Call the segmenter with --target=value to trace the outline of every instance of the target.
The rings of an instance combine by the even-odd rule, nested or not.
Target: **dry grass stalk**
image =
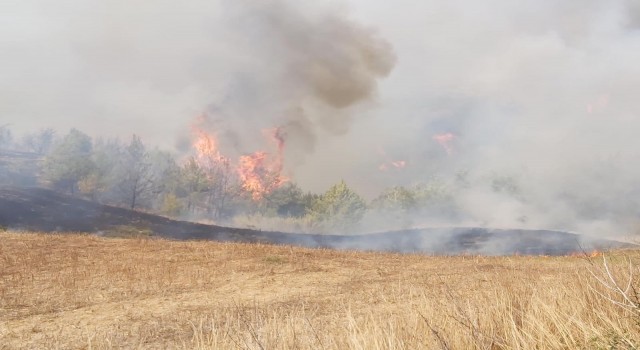
[[[304,249],[295,247],[204,242],[176,242],[148,239],[110,239],[84,235],[57,235],[0,233],[0,349],[26,348],[99,349],[122,348],[192,349],[527,349],[632,348],[640,343],[639,319],[633,308],[635,285],[629,282],[629,266],[640,266],[640,251],[613,252],[603,265],[577,257],[488,257],[470,256],[442,257]]]

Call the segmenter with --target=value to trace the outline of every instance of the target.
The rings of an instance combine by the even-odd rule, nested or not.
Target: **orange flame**
[[[285,136],[281,128],[263,130],[263,135],[276,145],[275,155],[271,156],[265,151],[260,151],[239,157],[235,170],[240,181],[241,188],[250,194],[253,200],[258,201],[289,180],[281,175],[284,162],[284,154]],[[192,145],[196,152],[196,160],[199,166],[207,170],[208,176],[212,177],[219,172],[229,170],[232,161],[221,153],[214,135],[204,130],[203,125],[207,116],[203,115],[197,119],[192,129],[195,139]]]
[[[211,170],[219,166],[227,167],[230,162],[229,158],[222,155],[219,151],[215,136],[205,131],[201,126],[205,119],[205,116],[200,116],[192,127],[192,131],[195,137],[195,140],[193,146],[196,151],[196,160],[201,167]]]
[[[451,144],[455,137],[452,133],[448,132],[447,133],[437,134],[433,136],[433,139],[441,145],[450,156],[453,152],[453,148]]]
[[[594,250],[589,253],[582,251],[584,252],[574,252],[570,254],[569,255],[569,256],[574,257],[584,258],[585,256],[590,258],[594,258],[599,257],[603,255],[603,252],[596,250]]]
[[[385,162],[380,164],[378,167],[379,170],[383,172],[393,168],[398,169],[403,169],[407,166],[407,162],[404,160],[393,160],[391,157],[390,158],[382,147],[378,147],[378,153],[381,157],[385,158]]]
[[[392,161],[391,163],[394,167],[399,168],[405,168],[406,166],[406,161],[402,160],[398,161]]]
[[[262,150],[249,155],[241,156],[237,168],[238,174],[242,183],[242,187],[246,192],[250,193],[253,200],[258,201],[262,199],[274,190],[278,188],[288,180],[280,175],[281,167],[277,162],[269,164],[268,159],[268,154]]]
[[[244,190],[251,194],[253,201],[259,201],[289,180],[282,175],[284,154],[285,136],[283,129],[279,128],[267,129],[262,133],[276,145],[277,151],[273,157],[269,157],[268,153],[264,151],[259,151],[252,154],[240,157],[239,163],[237,169]]]
[[[239,157],[235,168],[242,189],[251,195],[253,200],[258,201],[289,180],[282,176],[285,136],[281,128],[263,130],[264,136],[276,145],[277,150],[273,156],[265,151],[260,151]],[[201,167],[211,170],[207,173],[213,174],[217,171],[228,170],[231,164],[231,159],[221,154],[217,141],[214,135],[204,130],[202,126],[206,120],[206,116],[200,116],[192,128],[194,136],[193,146],[196,152],[196,160]]]

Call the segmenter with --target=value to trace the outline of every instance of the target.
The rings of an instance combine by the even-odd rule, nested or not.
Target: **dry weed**
[[[59,235],[0,233],[0,349],[26,348],[99,349],[121,348],[196,349],[518,349],[635,348],[640,342],[639,318],[606,278],[610,275],[622,290],[626,290],[628,266],[640,266],[640,251],[615,252],[609,256],[605,271],[599,262],[578,257],[485,257],[469,256],[445,257],[317,250],[281,246],[199,242],[175,242],[145,238],[129,239],[110,239],[84,235]]]

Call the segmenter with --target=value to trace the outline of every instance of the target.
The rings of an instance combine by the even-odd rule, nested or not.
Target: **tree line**
[[[53,129],[45,129],[14,140],[6,125],[0,131],[0,149],[11,149],[38,155],[38,168],[28,170],[39,185],[101,203],[126,207],[133,210],[142,210],[175,218],[202,220],[218,223],[233,223],[235,218],[245,218],[245,222],[237,221],[246,226],[260,226],[260,222],[266,218],[278,218],[294,225],[289,225],[290,229],[337,232],[353,229],[366,217],[385,221],[396,226],[409,226],[413,217],[429,215],[455,217],[459,211],[456,205],[454,188],[445,182],[434,180],[412,186],[396,186],[384,190],[373,200],[367,201],[343,181],[338,182],[322,193],[305,192],[294,182],[288,182],[257,200],[244,190],[228,164],[204,165],[194,157],[178,160],[174,154],[155,148],[149,149],[138,136],[134,135],[129,140],[93,138],[75,128],[63,135],[57,135]],[[0,174],[4,174],[3,182],[11,184],[11,177],[6,176],[12,164],[0,161]],[[495,185],[513,191],[515,185],[503,180]],[[19,170],[12,179],[25,179]],[[462,181],[458,179],[459,187],[463,187]]]

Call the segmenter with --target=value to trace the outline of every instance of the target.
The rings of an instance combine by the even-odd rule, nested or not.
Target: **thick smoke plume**
[[[638,232],[640,175],[637,131],[640,127],[640,101],[632,95],[640,86],[640,34],[638,1],[601,1],[525,2],[492,1],[480,3],[457,1],[442,3],[430,1],[409,12],[403,10],[403,4],[361,6],[385,33],[398,52],[400,63],[381,92],[384,97],[378,114],[380,120],[402,114],[403,123],[381,122],[393,136],[380,138],[389,146],[388,153],[394,152],[407,159],[407,172],[397,176],[409,182],[423,174],[439,176],[459,191],[456,204],[467,213],[458,219],[469,224],[498,227],[560,228],[601,235]],[[444,134],[450,140],[443,145]]]
[[[234,51],[244,58],[241,67],[230,81],[232,88],[226,98],[213,102],[210,110],[211,130],[221,130],[224,142],[242,152],[258,146],[249,142],[254,139],[248,134],[259,132],[261,128],[280,127],[287,146],[286,150],[289,163],[299,166],[306,156],[314,152],[317,140],[325,134],[344,134],[348,132],[353,116],[353,107],[362,102],[372,100],[375,96],[379,79],[388,75],[395,64],[395,55],[390,44],[378,35],[374,29],[365,27],[349,19],[342,10],[331,7],[314,7],[304,6],[291,1],[246,1],[228,2],[226,9],[226,27],[235,39]]]
[[[370,199],[387,186],[432,182],[434,178],[454,195],[458,215],[431,220],[417,215],[412,223],[430,225],[437,222],[486,226],[561,229],[604,235],[637,231],[640,205],[640,117],[640,64],[640,8],[635,0],[506,1],[416,1],[346,0],[341,4],[330,2],[193,0],[185,4],[163,1],[30,1],[4,1],[0,10],[0,75],[0,122],[22,130],[50,125],[62,130],[73,127],[104,136],[139,134],[149,143],[184,151],[190,147],[189,128],[194,117],[206,112],[209,128],[219,137],[221,149],[243,155],[264,147],[263,129],[283,127],[286,140],[285,169],[304,189],[320,192],[342,179]]]

